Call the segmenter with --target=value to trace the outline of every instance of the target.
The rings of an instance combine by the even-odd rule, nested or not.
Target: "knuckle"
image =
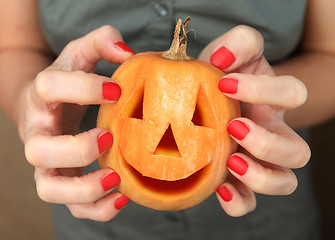
[[[297,106],[303,105],[306,101],[307,99],[307,89],[303,82],[297,79],[296,78],[295,90],[295,96],[297,96],[296,102]]]
[[[86,157],[86,153],[85,148],[80,147],[78,148],[79,154],[79,161],[81,165],[82,166],[86,166],[88,163],[87,159],[89,158]]]
[[[82,219],[86,218],[86,216],[80,208],[72,206],[73,205],[67,205],[67,206],[73,217],[77,218],[78,219]]]
[[[249,205],[245,203],[244,203],[239,206],[239,207],[232,210],[228,212],[227,212],[230,216],[235,217],[241,217],[245,215],[249,212],[251,211],[251,209]]]
[[[95,220],[98,220],[96,221],[105,222],[109,221],[114,217],[112,216],[111,216],[110,212],[105,210],[101,210],[100,212],[99,210],[99,216],[98,214],[99,218]]]
[[[64,48],[63,50],[55,61],[53,62],[52,67],[56,70],[71,71],[75,70],[77,67],[81,67],[78,65],[78,61],[81,61],[80,56],[78,56],[78,47],[80,44],[82,38],[78,38],[78,39],[71,40]]]
[[[34,89],[38,97],[45,100],[48,95],[48,89],[49,91],[48,83],[50,79],[50,71],[43,71],[39,73],[38,73],[35,79],[34,85]]]
[[[120,32],[114,27],[110,25],[105,25],[101,26],[100,28],[98,28],[97,32],[98,30],[98,34],[101,33],[101,34],[114,35],[120,35]]]
[[[81,191],[82,199],[83,197],[83,202],[87,203],[91,203],[95,201],[96,199],[96,191],[89,183],[88,185],[86,180],[85,182],[85,177],[87,177],[86,174],[85,176],[79,177],[75,177],[73,180],[78,183],[80,191]]]
[[[37,193],[40,199],[46,202],[52,202],[52,198],[50,192],[50,187],[49,187],[47,182],[42,180],[40,180],[36,182],[36,187]]]
[[[76,71],[72,71],[75,73],[76,77],[82,79],[86,80],[87,78],[87,73],[85,71],[81,70],[74,70]]]
[[[56,61],[52,64],[59,69],[61,69],[67,71],[72,71],[77,69],[81,65],[78,65],[82,57],[80,54],[79,47],[83,41],[84,36],[81,38],[75,39],[70,41],[64,48],[61,54],[56,60]]]
[[[74,39],[68,42],[64,48],[63,52],[61,53],[67,55],[65,54],[69,52],[73,52],[73,50],[77,48],[78,44],[81,40],[81,38],[76,38],[78,39]]]
[[[254,192],[261,193],[265,193],[270,190],[270,185],[271,181],[268,176],[270,174],[265,173],[265,174],[260,175],[253,180],[251,188]]]
[[[307,143],[301,139],[298,144],[297,152],[298,153],[294,154],[295,158],[293,161],[294,165],[293,164],[292,168],[301,168],[305,166],[309,161],[311,157],[311,151]]]
[[[307,98],[307,89],[303,82],[293,76],[284,76],[286,77],[288,82],[287,86],[291,86],[287,92],[288,96],[287,97],[288,101],[290,102],[293,107],[297,107],[302,105],[306,102]]]
[[[76,78],[81,80],[79,89],[83,93],[82,100],[84,102],[89,102],[95,97],[94,95],[98,89],[100,90],[101,85],[99,84],[98,83],[97,79],[94,74],[86,73],[86,72],[81,70],[77,70],[75,73]],[[81,104],[83,103],[79,103],[77,104]]]
[[[28,162],[32,165],[36,167],[40,167],[42,166],[43,158],[40,151],[38,151],[38,146],[39,146],[37,137],[29,139],[25,144],[25,146],[24,153],[25,151],[25,156]]]
[[[298,181],[296,176],[290,169],[284,168],[281,174],[282,174],[281,179],[277,188],[276,192],[274,192],[274,194],[279,195],[288,195],[294,192],[296,189],[298,185]]]
[[[250,84],[250,91],[252,99],[254,102],[258,103],[262,101],[262,98],[265,92],[268,91],[268,90],[265,85],[266,84],[262,84],[262,76],[258,76],[260,77],[256,79],[254,79],[253,84]]]
[[[286,187],[284,193],[284,195],[289,195],[293,193],[296,189],[298,185],[298,183],[297,179],[293,173],[292,175],[294,176],[290,178],[292,179]]]
[[[275,142],[276,142],[276,134],[269,132],[270,136],[270,138],[262,138],[259,142],[258,146],[255,150],[255,154],[254,152],[255,157],[260,158],[258,159],[264,160],[268,158],[268,156],[270,156],[272,148],[272,143]],[[270,139],[272,140],[269,140]]]
[[[252,199],[253,200],[251,200],[249,205],[248,212],[251,212],[255,210],[257,206],[256,196],[255,198],[254,194]]]
[[[90,156],[90,151],[92,151],[90,147],[87,146],[86,139],[84,139],[82,134],[78,134],[80,135],[73,136],[72,139],[74,142],[74,146],[76,146],[78,153],[79,163],[82,167],[85,166],[86,166],[91,163],[92,156],[91,158]]]
[[[245,214],[246,214],[255,210],[257,205],[257,202],[255,194],[252,192],[250,195],[249,199],[247,201],[246,199],[245,206]]]
[[[66,45],[64,49],[69,50],[76,49],[78,45],[81,41],[82,38],[79,38],[71,40],[67,45]]]
[[[255,29],[251,27],[244,25],[240,25],[234,28],[238,38],[243,39],[244,39],[246,44],[244,46],[248,52],[255,52],[255,49],[257,49],[257,53],[256,56],[258,57],[263,53],[264,47],[264,40],[262,35]]]

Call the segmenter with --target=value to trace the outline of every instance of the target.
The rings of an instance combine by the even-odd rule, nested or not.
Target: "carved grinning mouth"
[[[201,176],[206,173],[211,167],[212,163],[209,164],[203,168],[184,179],[172,181],[161,180],[149,177],[144,176],[129,164],[128,164],[121,151],[122,160],[122,164],[127,170],[131,175],[135,177],[137,182],[139,183],[145,188],[151,191],[166,194],[175,194],[179,192],[185,192],[198,185],[201,180],[205,180]]]
[[[128,163],[120,148],[119,149],[121,154],[124,168],[125,166],[129,173],[136,178],[137,182],[141,184],[145,188],[151,191],[157,192],[165,194],[175,194],[179,192],[184,192],[189,190],[197,185],[202,178],[202,175],[211,167],[211,163],[189,176],[183,179],[171,181],[157,179],[150,177],[144,176],[138,171]],[[183,158],[177,146],[170,124],[168,128],[165,132],[159,143],[156,148],[153,154],[156,155],[165,155],[170,157]]]

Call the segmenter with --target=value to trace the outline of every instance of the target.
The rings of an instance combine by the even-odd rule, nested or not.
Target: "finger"
[[[291,129],[283,123],[278,128],[278,132],[271,132],[246,118],[236,118],[228,124],[227,130],[232,137],[245,149],[252,155],[258,159],[288,168],[301,168],[308,163],[310,156],[310,151],[309,147],[305,141]]]
[[[60,69],[72,71],[75,70],[82,70],[86,72],[93,72],[98,61],[104,59],[112,63],[119,64],[123,63],[125,60],[134,54],[134,51],[132,50],[124,43],[120,33],[118,30],[111,26],[106,25],[97,29],[82,37],[78,39],[71,41],[64,49],[60,55],[52,65],[51,68],[56,69]]]
[[[245,67],[249,69],[250,72],[255,72],[260,65],[264,71],[274,74],[269,65],[262,56],[264,48],[264,42],[263,38],[259,32],[252,28],[247,26],[237,26],[215,40],[208,45],[204,49],[199,56],[199,59],[208,62],[212,63],[213,65],[226,72],[229,72],[235,69],[235,70],[248,63],[249,65]],[[263,64],[256,64],[250,65],[252,63],[258,63],[260,62]]]
[[[233,217],[239,217],[244,215],[252,211],[256,208],[256,199],[254,193],[243,184],[235,180],[231,184],[230,182],[226,182],[221,186],[217,189],[216,195],[224,211],[229,215]]]
[[[263,75],[243,74],[233,73],[225,76],[220,80],[218,84],[220,91],[232,98],[245,102],[256,104],[267,104],[279,107],[285,109],[291,109],[302,105],[307,100],[307,90],[304,84],[299,80],[292,76],[273,76]]]
[[[270,195],[289,195],[296,189],[297,185],[297,179],[294,173],[290,169],[268,164],[262,164],[253,160],[245,155],[240,153],[236,153],[229,158],[227,162],[227,165],[230,172],[233,175],[248,187],[255,192]]]
[[[59,103],[63,102],[80,104],[81,105],[98,104],[109,103],[118,100],[121,95],[121,88],[109,78],[81,71],[45,70],[37,75],[33,85],[34,93],[32,98],[34,102]]]
[[[129,201],[129,198],[117,192],[114,192],[109,194],[101,199],[93,203],[83,204],[67,205],[67,206],[74,217],[82,219],[89,219],[97,221],[101,221],[103,222],[108,221],[114,218],[120,211]]]
[[[120,182],[120,178],[118,174],[110,169],[103,169],[78,177],[71,177],[60,175],[57,169],[52,170],[48,169],[36,168],[35,175],[36,186],[39,197],[43,200],[50,203],[65,204],[72,204],[91,203],[96,201],[114,189]]]
[[[36,167],[45,168],[57,168],[80,167],[86,166],[96,160],[101,153],[108,149],[112,145],[113,139],[112,135],[104,129],[97,128],[74,136],[70,135],[65,135],[55,136],[35,133],[35,135],[26,138],[25,147],[25,151],[26,157],[29,163]]]

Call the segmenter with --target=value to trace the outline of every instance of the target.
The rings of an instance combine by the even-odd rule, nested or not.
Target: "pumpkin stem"
[[[169,50],[162,53],[162,57],[168,59],[173,60],[177,60],[182,61],[191,60],[191,58],[186,54],[187,40],[187,27],[191,17],[187,17],[183,23],[181,19],[179,19],[176,25],[174,33],[174,37],[171,46]]]

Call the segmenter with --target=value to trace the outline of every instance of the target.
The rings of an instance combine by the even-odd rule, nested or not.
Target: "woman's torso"
[[[306,0],[283,0],[279,1],[259,0],[225,0],[221,1],[211,0],[164,0],[160,1],[138,0],[103,0],[95,1],[83,0],[79,1],[69,0],[40,0],[40,14],[43,30],[50,46],[55,53],[59,54],[68,42],[82,36],[103,25],[111,25],[117,28],[121,33],[125,42],[136,52],[149,51],[163,51],[169,48],[176,19],[191,17],[189,37],[188,52],[190,56],[197,57],[201,50],[211,41],[237,25],[243,24],[256,28],[263,35],[265,43],[264,55],[271,62],[278,62],[286,59],[295,51],[301,38],[306,4]],[[200,205],[187,210],[175,212],[159,212],[130,203],[115,219],[106,223],[99,223],[88,220],[80,220],[73,218],[66,208],[60,205],[54,206],[56,232],[60,239],[165,239],[305,239],[317,239],[317,213],[311,187],[308,166],[306,168],[296,171],[300,185],[296,192],[289,196],[276,197],[257,195],[258,206],[255,211],[239,218],[231,218],[223,212],[214,195]],[[99,74],[110,76],[116,67],[106,62],[101,62],[96,69]],[[86,128],[94,127],[95,123],[94,108],[85,123]],[[97,168],[96,164],[90,168]]]

